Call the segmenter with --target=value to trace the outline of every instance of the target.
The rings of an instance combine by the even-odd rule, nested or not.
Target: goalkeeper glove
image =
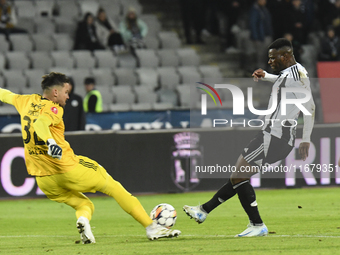
[[[48,155],[49,155],[53,158],[59,158],[57,159],[61,160],[62,154],[62,148],[58,145],[56,143],[54,139],[48,139],[47,141],[48,149],[48,153],[47,151]]]

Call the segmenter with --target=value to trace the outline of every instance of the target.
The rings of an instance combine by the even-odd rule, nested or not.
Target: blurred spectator
[[[242,5],[242,1],[240,0],[230,0],[232,1],[228,1],[227,5],[226,14],[228,19],[227,22],[227,39],[226,43],[227,48],[230,47],[235,47],[236,45],[235,39],[234,35],[231,30],[233,25],[235,25],[238,19],[243,6]]]
[[[332,24],[331,23],[331,18],[329,18],[333,15],[330,15],[330,14],[335,7],[334,8],[334,4],[327,0],[317,0],[317,9],[316,7],[318,19],[321,25],[323,30],[326,30],[328,25]]]
[[[80,22],[78,24],[76,32],[74,48],[76,50],[90,50],[92,51],[98,49],[105,49],[105,48],[100,42],[97,35],[96,28],[94,21],[94,16],[89,12],[85,14],[84,19]]]
[[[130,7],[127,13],[125,18],[120,24],[119,29],[120,27],[120,32],[126,45],[130,45],[128,46],[132,49],[130,50],[145,48],[145,44],[143,40],[147,34],[148,30],[146,23],[137,17],[136,11],[134,8]]]
[[[286,32],[291,33],[296,41],[297,41],[301,44],[305,44],[306,42],[306,37],[308,33],[308,31],[305,12],[302,8],[302,4],[301,0],[292,0],[290,9],[289,10],[285,20],[287,25],[286,30]]]
[[[272,17],[273,33],[273,39],[281,38],[283,34],[284,35],[286,27],[286,17],[288,10],[290,6],[290,2],[279,0],[272,0],[268,1],[266,6],[270,12]]]
[[[205,24],[205,15],[207,7],[207,1],[205,0],[180,0],[181,9],[184,32],[187,44],[192,44],[193,42],[192,38],[191,37],[192,30],[194,30],[195,34],[195,43],[200,44],[204,43],[201,37]]]
[[[12,6],[7,3],[7,0],[0,0],[0,33],[5,34],[7,39],[9,39],[9,35],[12,33],[27,33],[27,31],[26,30],[15,27],[17,23],[17,21],[14,8],[12,8]]]
[[[295,59],[297,62],[301,63],[301,55],[303,51],[302,47],[300,43],[294,39],[293,35],[289,33],[285,33],[287,34],[284,34],[284,38],[285,38],[291,42],[293,47],[293,51]]]
[[[85,114],[83,107],[83,102],[82,97],[74,93],[75,91],[75,87],[74,80],[70,77],[69,76],[70,83],[70,87],[69,98],[64,108],[64,113],[63,118],[65,126],[65,131],[70,131],[85,130],[86,119]]]
[[[116,25],[112,19],[108,17],[107,17],[106,13],[104,9],[100,8],[97,13],[96,26],[98,38],[101,44],[114,50],[115,52],[124,51],[125,49],[124,43],[121,35]]]
[[[327,25],[330,25],[334,27],[335,34],[336,33],[339,37],[340,33],[340,0],[336,0],[334,4],[330,9],[328,14]]]
[[[87,93],[84,99],[83,106],[84,106],[84,110],[85,112],[96,113],[102,112],[102,107],[103,105],[101,93],[97,90],[95,88],[95,79],[91,77],[87,77],[86,79],[85,77],[84,83],[85,89]]]
[[[250,10],[250,24],[251,40],[253,41],[254,49],[256,53],[256,60],[257,68],[265,68],[267,64],[267,47],[272,40],[273,31],[272,26],[271,15],[269,11],[266,7],[266,0],[257,0],[253,5]]]
[[[336,35],[333,27],[329,27],[327,30],[327,34],[326,34],[325,38],[322,39],[321,44],[321,48],[319,58],[320,61],[338,61],[340,60],[340,56],[339,52],[340,48],[340,44],[339,37]]]

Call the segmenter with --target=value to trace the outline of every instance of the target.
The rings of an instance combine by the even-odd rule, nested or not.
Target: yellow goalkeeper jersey
[[[0,100],[15,106],[21,117],[22,134],[25,151],[25,160],[28,173],[34,176],[43,176],[64,173],[73,169],[78,165],[79,161],[78,157],[74,153],[69,144],[65,139],[64,134],[65,126],[62,118],[63,114],[63,108],[58,104],[44,98],[40,94],[24,95],[15,94],[5,89],[0,89]],[[62,156],[61,160],[52,157],[47,154],[48,148],[46,144],[36,133],[34,129],[33,124],[39,116],[45,116],[49,118],[52,123],[49,127],[52,137],[62,149]]]

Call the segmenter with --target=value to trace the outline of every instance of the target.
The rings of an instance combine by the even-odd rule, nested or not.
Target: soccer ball
[[[175,209],[172,205],[164,203],[163,203],[154,207],[150,214],[150,218],[158,224],[162,226],[167,228],[171,228],[175,223],[177,218],[177,214]]]

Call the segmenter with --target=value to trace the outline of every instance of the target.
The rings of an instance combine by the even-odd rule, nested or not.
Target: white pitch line
[[[67,235],[69,236],[63,235],[14,235],[10,236],[0,236],[0,238],[73,238],[77,235]],[[318,235],[304,235],[300,234],[292,235],[282,235],[270,234],[264,238],[277,237],[286,238],[284,237],[292,238],[290,237],[299,238],[340,238],[340,236],[336,236]],[[231,238],[235,236],[233,235],[181,235],[181,237],[194,237],[213,238],[220,237]],[[145,237],[145,235],[100,235],[98,236],[105,237]]]

